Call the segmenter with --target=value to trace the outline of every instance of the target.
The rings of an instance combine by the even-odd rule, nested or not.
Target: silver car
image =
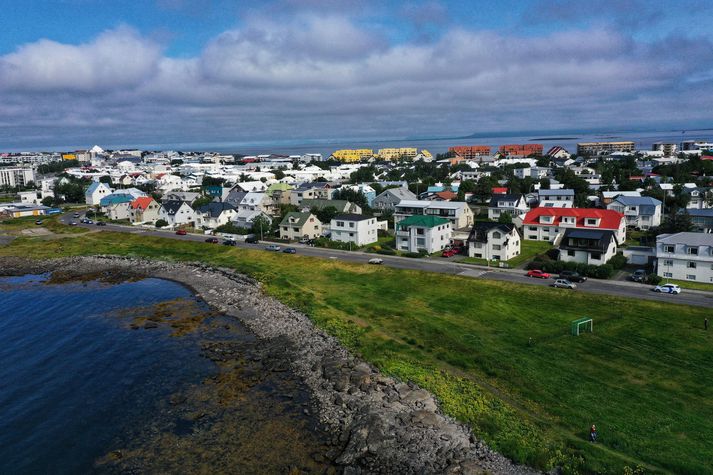
[[[575,289],[577,288],[576,284],[565,279],[557,279],[551,286],[556,288]]]

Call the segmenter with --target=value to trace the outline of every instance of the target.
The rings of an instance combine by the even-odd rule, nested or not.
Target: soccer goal
[[[593,319],[585,317],[573,321],[571,325],[571,335],[576,336],[583,332],[593,332]]]

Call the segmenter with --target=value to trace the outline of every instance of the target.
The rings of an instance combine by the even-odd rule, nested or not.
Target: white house
[[[214,201],[200,207],[195,211],[196,217],[196,225],[202,227],[213,229],[230,222],[236,214],[236,210],[231,204],[224,202],[216,202]]]
[[[89,205],[94,206],[99,205],[102,198],[109,195],[114,191],[105,183],[94,181],[85,192],[85,202]]]
[[[574,208],[575,191],[571,189],[560,189],[556,190],[546,189],[540,189],[538,192],[538,198],[539,206],[544,207]]]
[[[709,197],[710,193],[707,189],[701,188],[698,188],[690,190],[689,195],[689,200],[686,206],[687,209],[705,209],[710,208]]]
[[[451,221],[445,218],[429,215],[413,215],[399,221],[396,227],[396,246],[398,250],[408,252],[414,252],[425,251],[430,254],[431,253],[440,251],[450,244],[452,235],[452,228]]]
[[[645,196],[638,197],[618,196],[606,208],[624,214],[628,226],[641,229],[647,229],[661,225],[662,209],[662,202],[651,197]]]
[[[614,232],[610,230],[584,229],[570,229],[564,230],[564,235],[559,246],[560,253],[559,260],[566,262],[574,262],[592,265],[603,265],[617,253],[617,240]]]
[[[378,232],[377,220],[375,217],[358,214],[338,214],[330,221],[330,239],[334,241],[352,243],[357,246],[361,246],[373,243],[378,240]]]
[[[239,211],[260,211],[271,215],[275,206],[274,200],[266,193],[262,192],[248,192],[241,201],[238,207]]]
[[[494,194],[491,199],[488,209],[488,218],[492,220],[498,220],[501,215],[507,212],[513,219],[521,216],[528,212],[530,208],[529,207],[524,196],[520,194]]]
[[[121,202],[117,202],[111,203],[103,207],[103,211],[106,213],[107,217],[111,220],[129,220],[131,216],[131,201],[123,201]]]
[[[468,227],[472,225],[474,221],[474,215],[468,204],[463,202],[443,201],[411,200],[403,200],[394,206],[394,221],[395,225],[401,221],[411,216],[415,216],[424,215],[444,218],[450,221],[452,229],[458,229]]]
[[[497,223],[481,222],[474,225],[468,238],[468,256],[490,260],[499,260],[506,261],[515,257],[520,254],[521,248],[520,236],[513,224],[503,224]]]
[[[709,283],[713,282],[713,234],[707,233],[682,232],[673,234],[664,234],[657,236],[656,247],[656,258],[657,262],[656,269],[657,275],[664,278],[702,282]]]
[[[196,221],[196,213],[186,202],[170,200],[163,202],[159,211],[159,218],[164,220],[171,226],[178,226],[193,223]]]

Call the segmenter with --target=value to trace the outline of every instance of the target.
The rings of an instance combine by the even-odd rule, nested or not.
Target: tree
[[[685,209],[680,212],[674,208],[671,213],[667,215],[664,221],[658,229],[658,234],[665,233],[665,234],[683,232],[688,232],[693,229],[693,225],[690,214]]]
[[[367,200],[366,196],[362,193],[356,190],[345,188],[341,188],[336,191],[334,195],[333,199],[338,200],[345,200],[356,204],[362,208],[362,211],[370,211],[370,207]]]
[[[333,206],[327,206],[319,210],[316,206],[311,209],[312,214],[313,214],[319,219],[321,223],[329,223],[339,212],[337,208]]]
[[[375,176],[376,168],[373,166],[369,166],[367,167],[362,167],[351,173],[350,178],[350,183],[358,183],[371,182],[375,181]]]
[[[196,210],[203,206],[207,205],[213,201],[213,198],[209,196],[201,196],[195,200],[191,206],[194,210]]]
[[[46,197],[41,200],[41,204],[45,206],[49,207],[53,206],[54,202],[54,198],[52,197]]]
[[[252,222],[251,231],[253,234],[260,235],[261,240],[265,233],[269,233],[271,229],[271,221],[264,215],[261,214],[254,218]]]
[[[208,176],[207,175],[203,177],[202,182],[202,186],[222,186],[225,181],[225,179],[224,178],[220,178]]]
[[[274,170],[273,173],[275,177],[276,180],[280,180],[284,178],[285,177],[285,173],[281,170],[283,169],[276,169],[278,170]]]
[[[107,175],[106,175],[99,177],[99,182],[104,183],[110,186],[111,188],[113,185],[113,183],[111,177]]]
[[[540,189],[545,190],[550,189],[551,186],[551,182],[549,178],[542,178],[540,181]]]
[[[158,219],[155,224],[156,228],[160,228],[168,226],[168,222],[167,221],[163,219]]]
[[[509,212],[505,211],[506,212],[501,213],[498,219],[498,223],[503,224],[512,224],[512,216]]]

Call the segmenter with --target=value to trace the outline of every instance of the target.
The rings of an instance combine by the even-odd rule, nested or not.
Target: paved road
[[[378,255],[383,261],[383,265],[395,268],[434,272],[473,278],[480,278],[533,285],[548,286],[552,283],[552,279],[537,279],[527,278],[523,270],[493,268],[459,263],[450,259],[432,258],[424,258],[418,259],[394,256]],[[578,285],[578,291],[639,299],[692,305],[713,308],[713,292],[685,290],[679,295],[660,294],[651,291],[652,286],[630,282],[597,280],[591,279],[586,282]],[[347,262],[365,263],[376,255],[362,252],[336,250],[312,247],[296,244],[291,244],[299,254],[316,257],[337,259]],[[94,225],[78,224],[84,227],[151,236],[155,236],[200,242],[204,242],[207,236],[194,234],[176,235],[174,231],[165,231],[112,224],[99,228]],[[264,244],[247,244],[239,241],[237,247],[252,249],[264,249]],[[65,215],[61,220],[66,223],[77,220]]]

